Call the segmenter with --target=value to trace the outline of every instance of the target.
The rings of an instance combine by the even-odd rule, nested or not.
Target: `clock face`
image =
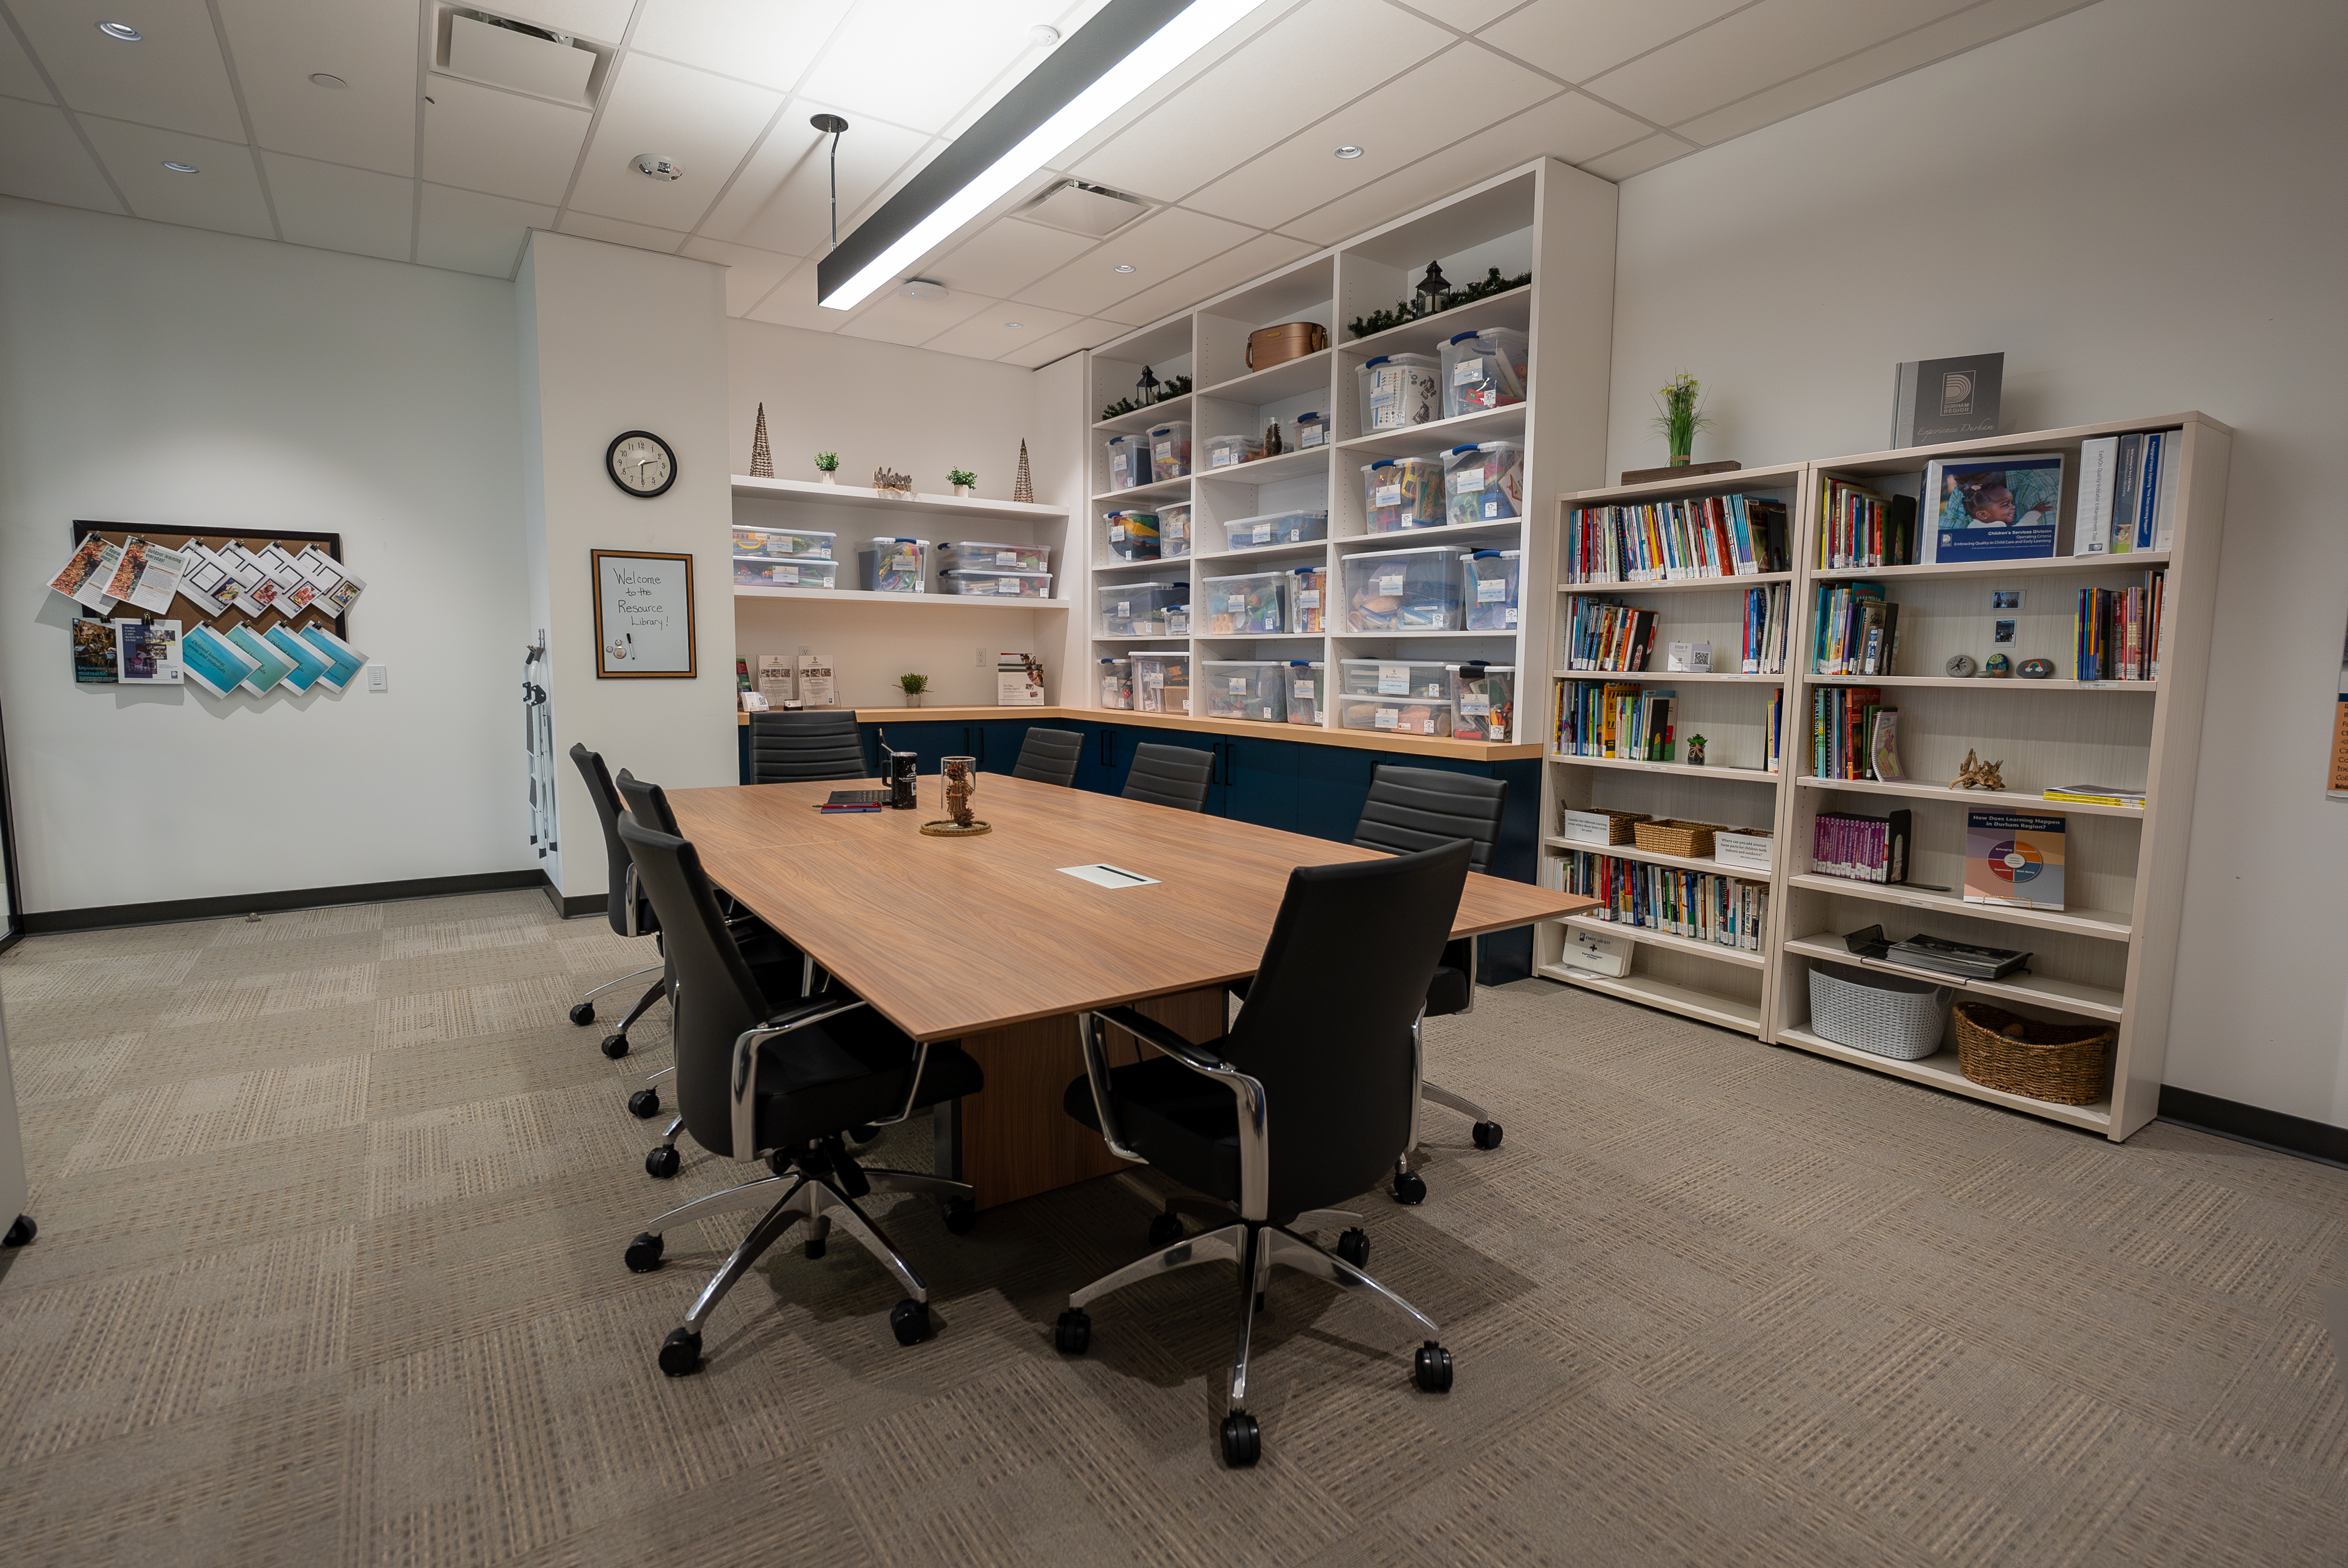
[[[606,466],[611,478],[623,491],[640,498],[651,498],[664,493],[674,482],[676,471],[675,458],[666,443],[648,431],[626,431],[615,438],[607,450]]]

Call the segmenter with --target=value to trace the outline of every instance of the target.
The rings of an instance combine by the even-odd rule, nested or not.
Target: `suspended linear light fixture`
[[[829,113],[819,113],[810,118],[810,126],[831,138],[830,160],[830,230],[832,248],[836,251],[839,243],[837,229],[837,154],[839,134],[849,128],[849,122],[842,117]]]
[[[850,309],[1196,54],[1258,5],[1261,0],[1111,0],[1092,19],[1065,40],[1009,92],[819,263],[818,302],[829,309]]]

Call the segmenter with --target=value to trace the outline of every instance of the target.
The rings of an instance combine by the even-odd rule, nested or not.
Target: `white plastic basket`
[[[1828,1040],[1892,1059],[1915,1061],[1937,1053],[1945,1029],[1950,989],[1923,983],[1815,962],[1809,967],[1811,1030]]]

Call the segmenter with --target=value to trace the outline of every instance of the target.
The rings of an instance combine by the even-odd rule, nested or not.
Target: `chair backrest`
[[[661,921],[672,989],[675,1108],[695,1141],[720,1156],[732,1154],[729,1075],[734,1043],[739,1035],[762,1022],[767,1011],[763,994],[730,933],[691,842],[646,827],[632,817],[620,822],[617,831],[632,857],[638,879]]]
[[[1470,871],[1486,872],[1499,837],[1506,802],[1506,780],[1379,762],[1374,769],[1369,793],[1358,822],[1353,844],[1402,853],[1419,851],[1463,838],[1472,844]]]
[[[1392,1171],[1409,1139],[1414,1082],[1412,1025],[1422,1007],[1458,907],[1468,868],[1468,845],[1455,841],[1432,849],[1377,861],[1295,868],[1241,1011],[1221,1047],[1227,1059],[1264,1085],[1270,1154],[1268,1195],[1273,1217],[1337,1203],[1369,1189]]]
[[[641,934],[654,929],[655,921],[646,918],[647,908],[640,893],[638,917],[633,932],[629,922],[625,891],[629,884],[630,854],[616,832],[623,808],[602,756],[575,742],[569,754],[584,778],[589,794],[598,815],[607,850],[607,917],[613,932],[623,935]]]
[[[854,712],[843,710],[822,712],[767,712],[750,715],[751,756],[754,782],[767,783],[862,779],[869,775]]]
[[[1122,798],[1195,811],[1203,811],[1214,764],[1213,751],[1153,743],[1138,745]]]
[[[1077,731],[1032,727],[1027,730],[1019,758],[1012,771],[1013,777],[1065,787],[1072,787],[1082,750],[1083,736]]]
[[[635,779],[630,770],[623,768],[616,779],[616,787],[631,816],[641,825],[670,835],[682,837],[681,829],[661,786]]]

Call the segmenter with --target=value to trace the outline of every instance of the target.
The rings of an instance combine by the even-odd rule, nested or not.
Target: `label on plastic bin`
[[[1216,450],[1210,466],[1218,468],[1235,465],[1239,460],[1240,453],[1232,449],[1226,448]]]
[[[1314,609],[1319,607],[1321,603],[1321,595],[1318,590],[1306,589],[1298,591],[1296,597],[1296,604],[1299,609]]]
[[[1251,542],[1257,543],[1268,542],[1272,536],[1272,526],[1268,523],[1258,523],[1251,529]]]
[[[1398,716],[1395,710],[1389,708],[1383,708],[1375,713],[1374,727],[1382,729],[1395,729],[1398,726]]]
[[[1019,563],[1019,557],[1017,552],[1010,551],[998,551],[995,555],[995,561],[998,565],[1007,567],[1016,567]]]
[[[1169,463],[1175,460],[1177,447],[1176,443],[1169,441],[1157,443],[1153,449],[1153,456],[1156,460]]]
[[[1163,537],[1169,540],[1180,540],[1187,537],[1188,528],[1188,519],[1184,516],[1169,516],[1161,518]]]
[[[1292,696],[1296,700],[1308,701],[1312,700],[1314,695],[1314,685],[1311,679],[1298,679],[1292,683]]]
[[[1501,499],[1495,494],[1485,498],[1482,504],[1482,515],[1485,520],[1495,520],[1503,517]]]
[[[1247,679],[1243,676],[1233,676],[1229,678],[1229,690],[1234,694],[1243,694],[1247,688]]]
[[[1377,689],[1380,695],[1407,695],[1409,691],[1409,673],[1407,665],[1381,665],[1378,672]]]
[[[1494,741],[1505,741],[1507,738],[1506,730],[1504,726],[1495,723],[1488,727],[1488,738]]]
[[[799,580],[798,569],[794,566],[778,566],[772,570],[772,579],[777,584],[787,585],[796,585]]]
[[[1244,593],[1234,593],[1228,595],[1226,601],[1226,611],[1236,614],[1244,611],[1246,601]]]
[[[1482,379],[1482,367],[1481,357],[1461,360],[1455,366],[1452,377],[1453,385],[1459,386],[1467,385]]]
[[[1478,577],[1476,581],[1476,596],[1478,603],[1482,603],[1504,602],[1508,596],[1508,582],[1503,578]]]
[[[1483,488],[1485,481],[1484,469],[1479,468],[1456,469],[1451,477],[1453,489],[1463,491],[1479,490]]]
[[[1120,601],[1116,603],[1115,614],[1119,617],[1128,617],[1131,614],[1128,601]]]
[[[1394,569],[1389,573],[1375,579],[1376,593],[1383,596],[1399,595],[1404,592],[1405,573],[1399,569]]]
[[[1427,734],[1435,734],[1437,730],[1437,725],[1434,717],[1430,717],[1422,724],[1422,732]]]
[[[1516,627],[1519,624],[1519,609],[1515,606],[1507,606],[1503,612],[1503,623],[1506,627]]]
[[[1319,426],[1305,426],[1299,428],[1299,449],[1316,447],[1323,444],[1324,438],[1323,428]]]
[[[1108,538],[1113,542],[1122,542],[1128,538],[1127,528],[1121,523],[1112,523],[1108,529]]]
[[[1375,491],[1373,504],[1379,507],[1397,506],[1401,504],[1401,488],[1399,484],[1388,486],[1380,486]]]
[[[1000,595],[1019,595],[1022,591],[1022,584],[1019,579],[1013,577],[1005,577],[998,580],[995,591]]]
[[[1489,696],[1465,696],[1460,699],[1459,711],[1463,716],[1471,717],[1487,715],[1492,710]]]

